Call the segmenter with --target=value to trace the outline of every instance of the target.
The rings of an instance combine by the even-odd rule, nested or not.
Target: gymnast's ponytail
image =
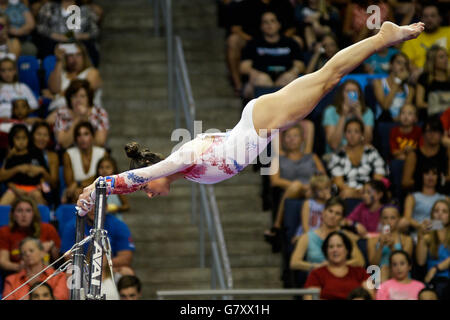
[[[137,142],[131,142],[126,144],[124,149],[128,157],[131,159],[130,164],[130,170],[140,168],[146,167],[157,163],[163,160],[163,155],[151,152],[148,148],[141,147]]]

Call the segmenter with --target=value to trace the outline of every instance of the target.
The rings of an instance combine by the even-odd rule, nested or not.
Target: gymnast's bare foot
[[[406,26],[399,26],[391,22],[387,21],[382,24],[382,25],[380,30],[378,34],[377,34],[381,40],[383,47],[387,47],[392,46],[401,42],[412,39],[417,38],[424,29],[424,23],[420,22],[416,23]]]

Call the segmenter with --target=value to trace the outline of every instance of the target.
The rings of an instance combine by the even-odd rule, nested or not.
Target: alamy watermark
[[[72,5],[67,8],[65,13],[68,16],[66,21],[66,25],[68,29],[73,31],[76,30],[80,30],[81,28],[81,10],[79,6],[75,5]]]
[[[366,272],[370,275],[366,282],[367,287],[372,290],[374,289],[378,289],[380,288],[381,280],[381,271],[379,266],[377,265],[371,265],[367,267]]]

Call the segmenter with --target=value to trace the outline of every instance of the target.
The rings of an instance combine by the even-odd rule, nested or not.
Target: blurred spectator
[[[94,0],[81,0],[80,2],[82,6],[86,6],[89,7],[89,8],[93,14],[93,17],[96,23],[96,24],[100,26],[101,23],[104,15],[104,11],[102,7],[102,6],[97,3],[94,2]]]
[[[277,157],[273,157],[271,164],[272,168],[278,168],[277,172],[270,176],[271,186],[281,188],[283,193],[282,198],[279,204],[272,232],[266,231],[266,235],[270,237],[275,235],[281,229],[284,213],[284,200],[290,198],[302,198],[306,197],[309,190],[309,183],[314,174],[318,173],[323,174],[327,174],[319,158],[313,153],[304,154],[301,150],[303,129],[300,125],[296,125],[282,132],[281,136],[284,154]]]
[[[281,25],[281,31],[284,36],[293,37],[296,31],[295,29],[294,10],[289,0],[244,0],[235,6],[231,15],[233,19],[231,22],[231,33],[227,39],[227,62],[232,82],[236,93],[240,93],[242,89],[242,82],[240,77],[239,68],[241,57],[241,52],[247,42],[260,36],[261,18],[263,14],[267,11],[275,13]],[[301,42],[297,36],[296,41]]]
[[[363,139],[365,143],[370,144],[373,136],[374,116],[372,110],[365,105],[364,96],[360,85],[354,80],[347,80],[339,86],[335,96],[335,104],[331,105],[326,108],[323,116],[322,125],[325,129],[326,143],[326,153],[337,151],[347,143],[344,131],[344,127],[347,121],[354,118],[361,120],[364,124]]]
[[[46,168],[48,168],[50,177],[46,181],[50,186],[53,191],[57,190],[59,186],[59,158],[57,154],[50,147],[52,140],[52,132],[50,126],[45,121],[41,121],[35,123],[32,128],[30,136],[31,140],[31,149],[34,149],[42,153],[45,163]]]
[[[7,57],[0,60],[0,118],[10,119],[12,116],[12,101],[18,98],[25,98],[33,111],[39,108],[38,102],[28,85],[19,81],[16,61],[8,57]]]
[[[121,277],[117,285],[121,300],[140,300],[142,296],[142,288],[141,282],[138,277],[130,275],[129,276],[125,276]]]
[[[19,246],[20,254],[23,264],[23,269],[7,277],[6,276],[3,294],[4,297],[13,291],[32,277],[47,267],[44,260],[46,252],[43,245],[38,239],[27,237],[21,241]],[[52,278],[47,282],[52,288],[56,300],[69,300],[69,290],[67,287],[67,277],[65,273],[59,273]],[[30,290],[32,285],[37,282],[43,281],[56,271],[51,266],[37,278],[7,298],[7,300],[20,300],[24,295],[26,300],[32,298],[27,294]]]
[[[0,54],[13,54],[17,59],[21,54],[21,45],[20,41],[16,38],[9,38],[10,21],[8,17],[5,13],[0,13]]]
[[[414,22],[418,19],[417,14],[419,6],[417,0],[410,0],[406,1],[400,0],[390,0],[389,2],[392,7],[393,11],[394,11],[395,23],[399,25],[408,25]]]
[[[425,63],[427,51],[434,43],[446,48],[448,54],[450,51],[450,27],[446,26],[441,27],[442,19],[438,7],[431,3],[423,5],[422,12],[420,21],[425,22],[425,30],[415,39],[405,42],[402,47],[402,51],[408,56],[410,61],[412,74],[412,81],[416,82],[422,72]]]
[[[420,114],[420,118],[425,118],[432,115],[440,114],[450,107],[450,72],[448,68],[448,55],[446,49],[438,45],[433,45],[427,52],[426,60],[423,72],[419,78],[417,85],[416,104],[422,112]],[[450,28],[448,32],[450,33]]]
[[[400,108],[399,121],[399,125],[391,129],[389,137],[390,151],[392,159],[405,160],[408,154],[415,151],[419,146],[422,134],[421,128],[417,125],[417,108],[411,104],[405,104]]]
[[[442,143],[445,147],[450,148],[450,108],[447,109],[447,110],[443,112],[440,118],[441,122],[443,126],[444,132],[442,139]]]
[[[61,245],[61,241],[56,230],[52,224],[41,222],[40,214],[38,209],[34,200],[28,197],[20,197],[12,205],[10,213],[10,220],[9,225],[0,228],[0,269],[7,272],[17,272],[23,269],[23,265],[20,261],[19,243],[27,237],[32,237],[40,240],[44,249],[47,254],[44,261],[47,263],[58,258]]]
[[[299,74],[303,72],[305,68],[299,45],[293,40],[280,34],[281,25],[274,12],[265,12],[261,17],[261,27],[262,37],[256,37],[248,42],[242,53],[242,60],[240,64],[240,72],[244,75],[248,76],[249,80],[244,91],[244,97],[251,99],[254,97],[254,88],[258,86],[261,87],[283,87],[298,77]]]
[[[403,105],[413,102],[414,94],[414,89],[406,83],[409,77],[409,65],[407,56],[400,52],[391,57],[389,68],[389,73],[387,77],[373,80],[373,88],[377,104],[376,107],[376,114],[375,116],[378,121],[397,121],[399,116],[400,110]]]
[[[347,298],[347,300],[373,300],[373,299],[370,293],[365,289],[361,287],[360,287],[351,291]]]
[[[372,5],[378,6],[379,12],[380,26],[385,21],[393,21],[393,12],[388,2],[383,0],[367,0],[363,1],[351,1],[347,6],[344,19],[343,33],[350,45],[366,38],[370,35],[371,31],[367,26],[367,22],[369,22],[373,19],[371,18],[372,12],[367,13],[367,8]]]
[[[367,248],[369,263],[373,265],[378,265],[381,269],[381,283],[393,276],[392,271],[389,267],[389,258],[391,253],[395,250],[403,250],[410,256],[412,256],[413,250],[413,242],[410,236],[400,233],[398,227],[400,219],[400,213],[398,208],[393,205],[386,205],[381,211],[380,225],[376,227],[379,235],[368,239]]]
[[[331,31],[338,32],[342,29],[341,27],[339,11],[328,2],[330,1],[322,0],[309,0],[305,1],[299,0],[295,0],[295,15],[298,25],[298,29],[304,31],[304,37],[306,44],[306,50],[311,51],[313,50],[316,43],[326,35],[330,33]]]
[[[365,73],[372,74],[388,74],[391,63],[392,58],[400,51],[394,47],[388,47],[380,50],[369,57],[363,62],[363,69]],[[408,63],[409,65],[409,60]]]
[[[445,177],[446,182],[450,181],[450,149],[445,148],[441,143],[441,141],[443,134],[443,128],[439,118],[435,116],[427,119],[427,121],[423,124],[422,129],[423,137],[421,146],[413,152],[409,152],[406,157],[402,177],[402,188],[406,190],[421,190],[422,187],[420,181],[422,182],[423,172],[426,163],[434,163],[439,168],[439,172],[442,172]],[[440,180],[438,184],[442,184]]]
[[[42,193],[49,191],[44,189],[41,183],[43,178],[45,180],[51,179],[42,154],[30,148],[31,143],[30,139],[30,135],[26,126],[22,124],[16,124],[11,129],[8,136],[8,143],[10,147],[8,154],[0,171],[0,181],[4,182],[8,188],[1,197],[0,202],[1,205],[9,205],[14,202],[16,198],[25,195],[32,197],[38,204],[47,204]]]
[[[313,54],[309,61],[306,69],[305,74],[311,73],[318,70],[324,66],[328,60],[332,57],[339,51],[338,42],[336,38],[332,33],[327,33],[329,34],[325,34],[319,42],[315,43],[314,50]]]
[[[376,296],[376,300],[418,300],[419,292],[426,286],[421,282],[410,278],[409,273],[412,267],[412,262],[409,254],[403,250],[397,250],[392,252],[389,258],[389,264],[392,278],[381,283],[380,287],[377,291]]]
[[[11,119],[16,120],[20,123],[22,123],[28,126],[32,125],[36,122],[40,121],[43,119],[36,117],[29,117],[32,111],[26,98],[25,98],[20,97],[13,100],[12,101],[12,114]]]
[[[50,92],[45,93],[48,97],[53,99],[49,107],[50,112],[62,106],[67,106],[67,102],[65,99],[65,92],[73,80],[77,79],[86,80],[89,82],[90,86],[94,93],[93,104],[101,108],[101,90],[102,80],[98,69],[92,66],[84,46],[80,43],[75,43],[64,47],[58,46],[55,48],[56,64],[54,69],[51,73],[48,80],[48,87]]]
[[[21,43],[22,50],[21,55],[30,55],[34,56],[37,52],[36,46],[32,43],[31,34],[35,27],[35,21],[33,16],[27,6],[19,0],[12,1],[10,0],[0,0],[0,11],[8,16],[10,24],[9,27],[9,35],[14,38],[17,38]]]
[[[404,211],[402,225],[402,229],[405,229],[410,226],[416,230],[420,230],[422,222],[427,219],[430,219],[431,210],[434,204],[438,200],[445,199],[450,200],[447,196],[438,192],[439,188],[438,187],[439,181],[442,177],[442,173],[436,165],[432,163],[424,163],[424,167],[422,169],[422,178],[420,182],[421,190],[408,195],[405,199],[404,204]],[[416,232],[412,235],[416,238]]]
[[[420,291],[418,295],[418,300],[438,300],[438,297],[436,291],[430,287],[426,287]]]
[[[304,287],[307,288],[320,288],[320,299],[327,300],[341,300],[346,299],[353,290],[357,288],[362,287],[366,290],[373,296],[373,290],[369,289],[366,282],[369,275],[363,267],[359,266],[352,266],[348,263],[354,246],[348,237],[343,233],[339,231],[335,231],[328,234],[321,247],[323,254],[326,258],[324,265],[311,271],[309,274]],[[312,297],[306,294],[303,299],[310,300]]]
[[[364,125],[361,120],[354,118],[346,122],[344,129],[347,145],[342,148],[338,153],[333,153],[329,162],[328,167],[334,183],[339,189],[339,193],[342,198],[362,198],[362,189],[365,183],[373,179],[377,180],[381,180],[386,174],[384,161],[376,149],[365,141],[363,134],[364,130]]]
[[[378,229],[380,220],[380,214],[383,206],[388,200],[388,191],[382,181],[376,180],[372,180],[364,185],[362,195],[362,203],[356,206],[353,210],[342,222],[342,226],[353,227],[360,237],[365,238],[370,233],[375,233],[379,231]]]
[[[426,266],[428,272],[425,278],[425,283],[432,283],[438,294],[442,298],[450,279],[450,224],[449,220],[450,206],[448,200],[439,200],[435,202],[431,211],[431,221],[427,219],[423,221],[419,229],[419,234],[416,252],[417,263],[421,266]]]
[[[47,283],[37,282],[30,287],[30,291],[34,290],[29,296],[30,301],[31,300],[55,300],[52,287]],[[39,287],[36,289],[34,288]]]
[[[107,198],[107,213],[112,214],[121,220],[122,220],[121,213],[128,211],[130,208],[128,199],[126,195],[122,194],[110,194]],[[96,175],[97,177],[102,176],[102,177],[111,176],[115,174],[119,174],[116,160],[108,156],[105,156],[99,160],[97,166]]]
[[[75,146],[67,149],[63,156],[64,174],[64,178],[67,186],[63,196],[62,203],[76,203],[79,195],[85,187],[93,183],[96,178],[96,170],[99,160],[106,155],[106,149],[94,145],[94,130],[92,126],[89,122],[80,122],[75,127],[73,131],[74,135]]]
[[[316,229],[320,227],[321,223],[321,217],[322,213],[325,208],[325,204],[331,197],[331,180],[325,175],[314,175],[310,181],[311,197],[303,203],[300,215],[301,223],[299,227],[293,240],[294,244],[298,239],[296,238],[303,234]]]
[[[331,198],[326,203],[321,216],[321,223],[320,227],[307,233],[302,234],[296,244],[290,260],[290,268],[293,270],[300,270],[308,272],[320,268],[329,264],[326,253],[323,249],[325,244],[323,239],[327,239],[331,233],[332,234],[338,230],[344,214],[344,203],[342,199],[336,198]],[[345,231],[341,231],[349,237],[354,244],[348,251],[348,256],[346,260],[346,265],[357,266],[364,266],[364,259],[356,244],[357,237]]]
[[[106,144],[109,127],[109,119],[108,114],[104,108],[94,105],[93,97],[94,93],[87,80],[82,80],[76,79],[71,82],[65,92],[65,96],[67,103],[67,107],[60,107],[51,115],[46,120],[51,123],[54,117],[54,131],[56,140],[59,146],[64,149],[70,147],[74,142],[74,129],[76,125],[82,122],[90,122],[95,131],[94,140],[94,144],[102,147]]]
[[[94,65],[98,67],[99,59],[99,55],[96,42],[99,35],[99,29],[96,23],[97,18],[88,6],[82,5],[80,9],[81,24],[79,29],[69,30],[67,24],[67,19],[74,13],[66,10],[70,7],[77,4],[75,0],[62,0],[55,2],[51,1],[46,3],[40,8],[37,21],[37,30],[38,36],[35,42],[38,47],[38,57],[42,59],[53,53],[57,44],[78,41],[82,42],[86,47],[90,57]]]
[[[129,228],[126,224],[110,214],[105,214],[104,228],[107,232],[108,237],[111,245],[112,257],[112,261],[114,272],[121,272],[121,269],[125,267],[131,267],[131,264],[135,248]],[[62,236],[61,253],[68,251],[75,244],[76,222],[74,218],[72,221],[68,222],[64,228]],[[93,209],[87,213],[87,217],[85,225],[85,236],[89,235],[94,223],[95,210]],[[84,248],[86,253],[87,251],[88,244]]]

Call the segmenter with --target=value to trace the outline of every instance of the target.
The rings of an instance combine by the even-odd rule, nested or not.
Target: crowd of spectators
[[[108,148],[108,138],[109,124],[108,113],[102,104],[102,79],[98,67],[101,62],[98,42],[103,16],[103,8],[93,1],[57,0],[20,0],[14,1],[0,0],[0,221],[0,296],[5,297],[35,274],[54,262],[73,246],[75,239],[75,203],[82,189],[93,182],[97,176],[118,173],[117,165]],[[108,199],[105,225],[111,245],[114,276],[110,272],[105,259],[103,277],[103,290],[108,299],[120,299],[121,295],[128,299],[140,298],[140,284],[131,266],[135,248],[129,228],[122,220],[121,214],[130,209],[126,196],[112,196]],[[8,298],[16,300],[38,287],[32,294],[26,295],[23,299],[69,299],[67,279],[70,274],[60,273],[45,284],[40,283],[56,270],[51,268]],[[70,29],[68,20],[75,11],[68,10],[74,5],[79,6],[81,15],[80,28]],[[94,217],[92,211],[86,218],[85,235],[89,235]],[[122,276],[130,279],[122,281],[122,289],[117,285]]]
[[[380,0],[368,1],[333,0],[218,0],[219,25],[226,30],[227,60],[230,84],[245,105],[251,99],[277,90],[297,78],[320,69],[338,50],[375,34],[379,30],[369,24],[374,22],[372,14],[376,12],[380,23],[390,21],[403,25],[421,21],[425,23],[425,30],[418,38],[380,51],[367,58],[363,64],[343,79],[336,89],[327,94],[315,109],[298,125],[281,133],[272,162],[278,172],[269,178],[262,177],[263,208],[273,213],[273,226],[263,234],[275,253],[281,251],[283,263],[281,277],[286,287],[321,288],[321,299],[449,299],[450,284],[450,205],[448,196],[450,191],[450,34],[448,1],[414,1]],[[369,275],[365,268],[379,266],[381,285],[375,289],[367,286]],[[371,6],[376,6],[377,11],[367,10]],[[304,123],[310,123],[306,131]]]

